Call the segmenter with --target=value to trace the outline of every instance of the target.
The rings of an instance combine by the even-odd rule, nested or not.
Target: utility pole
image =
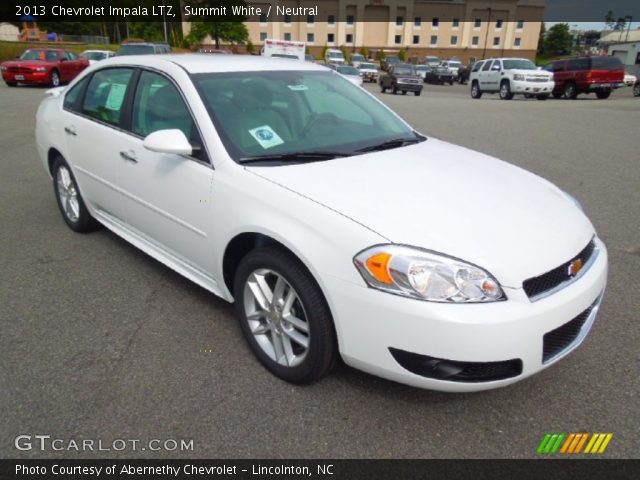
[[[628,41],[629,33],[631,25],[633,18],[633,17],[629,15],[630,16],[625,16],[625,19],[629,19],[628,20],[627,28],[626,41]]]
[[[486,57],[486,53],[488,38],[489,30],[491,22],[491,18],[492,8],[489,7],[488,9],[487,7],[488,13],[487,29],[486,32],[484,45],[483,56],[483,61]]]
[[[163,14],[163,22],[164,38],[164,42],[168,44],[167,24],[166,18],[165,7],[165,0],[162,0]]]

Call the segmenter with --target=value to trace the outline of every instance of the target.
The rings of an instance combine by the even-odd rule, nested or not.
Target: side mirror
[[[143,142],[143,147],[149,150],[160,153],[180,155],[192,155],[194,149],[185,135],[180,129],[168,129],[166,130],[159,130],[148,135]]]

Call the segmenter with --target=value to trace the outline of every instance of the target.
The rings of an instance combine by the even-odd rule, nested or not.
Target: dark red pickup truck
[[[624,86],[624,67],[620,59],[612,56],[595,56],[593,57],[582,57],[559,60],[552,62],[551,69],[554,75],[555,86],[552,93],[555,98],[563,97],[569,99],[575,99],[579,93],[595,93],[599,99],[607,99],[614,89]]]

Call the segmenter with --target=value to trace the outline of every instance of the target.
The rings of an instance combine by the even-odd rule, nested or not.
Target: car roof
[[[192,54],[136,55],[117,57],[102,61],[100,65],[134,65],[152,67],[160,69],[165,68],[171,64],[178,65],[189,73],[195,74],[200,73],[229,72],[255,71],[302,70],[326,70],[326,67],[310,62],[293,62],[289,59],[248,55],[221,55],[214,58],[210,55],[202,53]]]

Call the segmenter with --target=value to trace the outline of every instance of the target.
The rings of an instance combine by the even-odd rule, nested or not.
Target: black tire
[[[17,85],[17,83],[15,82],[5,82],[8,87],[16,87]]]
[[[604,90],[596,90],[596,95],[598,99],[605,99],[609,98],[612,92],[611,90],[606,89]]]
[[[480,99],[482,96],[482,92],[477,81],[473,81],[471,87],[470,91],[472,99]]]
[[[317,283],[301,262],[283,249],[272,246],[268,246],[251,251],[242,259],[235,274],[234,285],[235,309],[244,335],[250,347],[262,365],[279,378],[292,383],[307,384],[318,380],[330,372],[336,364],[338,356],[332,317],[326,301]],[[278,363],[267,354],[260,345],[252,332],[245,310],[245,285],[252,274],[262,268],[277,273],[292,287],[301,307],[301,312],[295,315],[303,315],[309,328],[308,348],[302,362],[295,366],[287,366]]]
[[[52,87],[56,87],[60,86],[61,82],[60,80],[60,76],[59,72],[55,69],[51,71],[49,79],[49,85]]]
[[[387,91],[386,87],[385,87],[381,85],[381,93],[386,93],[386,89]]]
[[[512,99],[514,95],[511,91],[509,82],[505,79],[500,85],[499,95],[500,99],[505,100],[510,100]]]
[[[454,82],[453,81],[452,79],[450,82],[449,80],[449,85],[452,86]]]
[[[414,92],[415,96],[420,96],[421,94],[421,90],[417,91]]]
[[[76,180],[69,166],[62,156],[58,156],[54,161],[52,170],[54,190],[58,206],[63,217],[68,226],[74,231],[80,233],[86,233],[95,230],[98,224],[88,211],[78,188]],[[77,200],[77,217],[73,218],[65,209],[60,188],[59,180],[62,168],[68,172],[71,187],[76,193],[75,199]]]
[[[633,88],[633,96],[638,97],[640,97],[640,83],[636,83]]]
[[[406,90],[402,90],[402,95],[406,95],[407,93],[407,91]]]
[[[392,92],[395,96],[398,92],[398,90],[396,86],[394,85],[392,85]]]
[[[571,100],[575,100],[577,96],[577,90],[576,86],[573,82],[570,82],[566,83],[563,89],[563,98]]]
[[[529,93],[525,93],[524,96],[526,99],[530,99],[534,97],[534,95]]]
[[[558,99],[562,98],[563,96],[563,92],[553,91],[552,94],[553,98]]]
[[[536,96],[537,99],[543,101],[548,99],[549,97],[549,95],[547,94],[540,94]]]

